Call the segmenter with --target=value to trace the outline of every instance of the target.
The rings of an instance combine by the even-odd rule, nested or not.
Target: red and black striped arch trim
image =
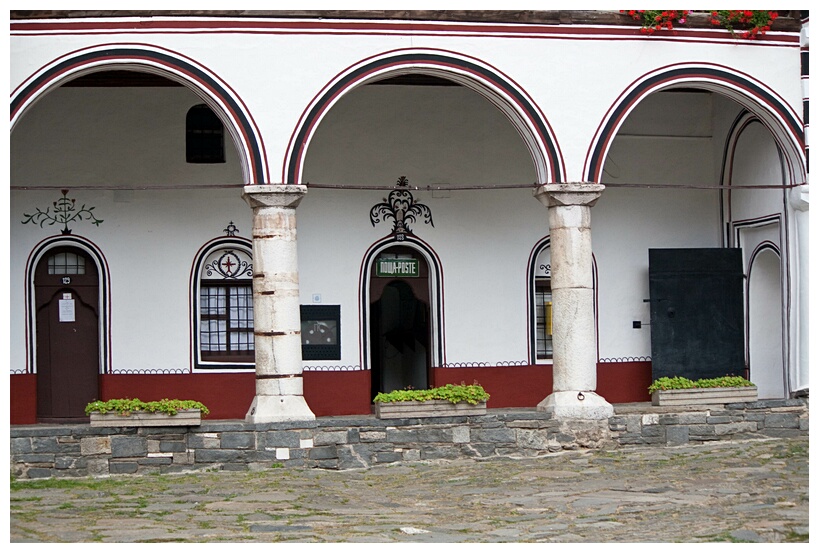
[[[283,173],[283,179],[286,184],[300,184],[302,165],[306,152],[307,144],[313,131],[324,114],[335,101],[348,90],[353,88],[364,81],[371,75],[395,69],[423,66],[470,76],[474,79],[492,87],[506,97],[530,124],[539,136],[549,168],[548,182],[562,183],[561,156],[547,121],[533,101],[507,78],[485,66],[463,58],[443,53],[414,51],[405,53],[398,53],[365,63],[351,70],[325,89],[312,104],[293,135]]]
[[[804,132],[802,124],[787,107],[782,100],[758,84],[743,76],[714,67],[681,67],[666,70],[655,74],[645,79],[632,88],[627,94],[623,95],[602,125],[590,150],[584,179],[590,182],[599,182],[601,176],[606,154],[615,134],[625,118],[639,101],[647,94],[658,90],[665,85],[671,85],[677,82],[685,82],[688,87],[697,87],[697,83],[717,83],[734,90],[738,90],[775,115],[782,124],[785,131],[797,141],[799,149],[804,149]]]

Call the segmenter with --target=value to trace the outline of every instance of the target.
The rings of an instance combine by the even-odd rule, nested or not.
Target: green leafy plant
[[[654,381],[648,388],[649,393],[662,390],[688,389],[695,388],[745,387],[754,386],[752,382],[742,377],[728,375],[728,376],[706,379],[699,379],[694,381],[684,377],[662,377]]]
[[[459,385],[448,384],[441,387],[424,390],[397,390],[387,393],[378,393],[374,399],[375,403],[386,403],[408,401],[446,400],[454,404],[465,402],[473,405],[488,400],[490,396],[481,385],[476,382],[470,386],[463,383]]]
[[[200,402],[192,400],[164,399],[157,401],[144,402],[136,398],[132,399],[113,399],[105,401],[95,401],[88,404],[85,408],[86,415],[90,415],[92,412],[103,413],[113,412],[123,416],[129,416],[132,412],[164,413],[172,416],[177,414],[179,410],[194,409],[199,409],[202,415],[210,414],[208,408]]]

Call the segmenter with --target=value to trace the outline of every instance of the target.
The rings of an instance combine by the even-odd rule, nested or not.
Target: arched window
[[[186,162],[191,163],[209,164],[218,163],[225,163],[224,130],[222,122],[206,104],[201,104],[191,107],[186,116]]]
[[[553,356],[553,318],[552,277],[550,237],[548,236],[539,241],[532,250],[529,258],[527,272],[528,328],[529,362],[533,364],[538,363],[548,364],[552,362]],[[597,291],[597,276],[596,261],[592,255],[592,288]],[[596,296],[594,300],[595,336],[597,332],[597,301]]]
[[[254,335],[252,281],[252,260],[250,246],[239,240],[217,240],[202,251],[195,265],[195,281],[192,296],[195,305],[193,331],[196,368],[242,368],[254,365]]]
[[[535,338],[534,342],[536,359],[541,360],[551,359],[553,354],[552,333],[552,301],[551,278],[550,248],[545,246],[537,257],[534,269],[534,322]]]

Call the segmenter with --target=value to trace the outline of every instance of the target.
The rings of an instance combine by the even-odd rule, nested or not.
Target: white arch
[[[113,69],[152,73],[180,83],[188,88],[210,107],[223,123],[236,146],[245,184],[267,183],[269,179],[263,143],[259,129],[241,98],[229,85],[204,66],[181,54],[161,47],[142,44],[121,43],[100,45],[75,51],[53,60],[32,74],[14,90],[11,96],[10,131],[14,129],[17,123],[34,104],[52,90],[68,81],[89,73]]]
[[[456,82],[480,94],[504,113],[519,133],[532,157],[537,177],[537,184],[562,181],[565,170],[559,148],[547,120],[533,99],[509,77],[485,62],[459,53],[444,50],[411,48],[391,51],[367,58],[343,70],[324,86],[305,109],[291,137],[283,164],[282,181],[289,184],[301,184],[304,160],[311,140],[322,119],[341,97],[363,84],[410,73],[432,75]]]
[[[612,105],[601,122],[589,147],[584,172],[586,179],[592,182],[600,182],[603,166],[614,137],[625,120],[645,96],[655,92],[680,88],[698,88],[722,94],[738,103],[754,114],[771,132],[778,146],[785,154],[788,184],[804,184],[807,179],[806,159],[804,147],[804,128],[798,113],[771,88],[747,75],[721,65],[700,63],[682,63],[659,68],[642,75],[628,86]]]
[[[748,306],[748,326],[749,364],[750,380],[757,385],[760,399],[787,397],[789,392],[788,380],[785,373],[784,354],[784,327],[782,313],[782,280],[781,261],[777,251],[772,245],[764,245],[755,251],[750,263],[747,288]]]

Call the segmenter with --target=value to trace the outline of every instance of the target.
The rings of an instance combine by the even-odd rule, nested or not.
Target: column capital
[[[562,183],[541,185],[534,190],[534,196],[543,204],[548,207],[559,206],[571,206],[575,205],[592,207],[600,197],[605,187],[601,184],[586,182],[579,182],[577,183]]]
[[[307,187],[303,185],[279,184],[267,184],[263,185],[244,185],[242,197],[249,204],[251,208],[268,207],[292,208],[295,209],[307,192]]]

